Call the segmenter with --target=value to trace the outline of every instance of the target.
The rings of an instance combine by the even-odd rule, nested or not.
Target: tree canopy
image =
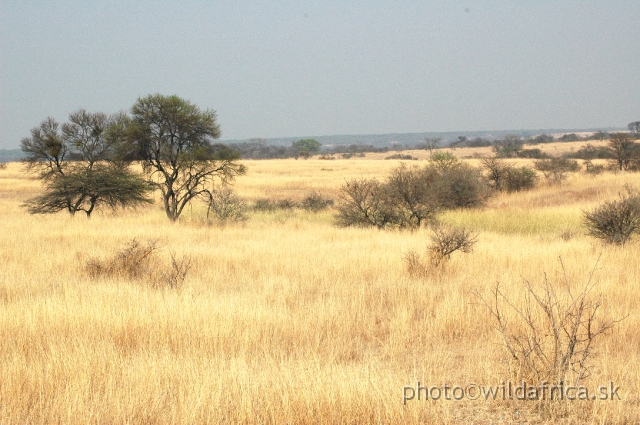
[[[45,194],[26,200],[24,205],[31,214],[47,214],[66,210],[72,215],[79,211],[84,211],[88,218],[97,207],[104,205],[112,208],[133,206],[143,203],[150,203],[149,193],[153,189],[138,175],[130,170],[128,164],[118,160],[115,153],[124,118],[122,114],[108,116],[102,112],[91,113],[81,109],[69,115],[69,121],[61,126],[52,118],[45,119],[40,125],[31,130],[31,137],[24,138],[20,144],[25,155],[24,161],[28,170],[45,182]]]
[[[300,152],[306,152],[310,154],[317,153],[319,152],[322,145],[321,143],[314,139],[302,139],[293,143],[292,146]]]
[[[150,183],[161,191],[165,213],[170,220],[177,221],[185,206],[195,198],[201,196],[210,197],[213,184],[216,179],[226,182],[243,173],[246,168],[237,162],[239,154],[226,146],[212,143],[222,135],[213,110],[202,111],[188,101],[175,96],[166,96],[155,94],[137,100],[131,110],[131,122],[127,129],[128,145],[127,154],[141,160],[146,174]]]

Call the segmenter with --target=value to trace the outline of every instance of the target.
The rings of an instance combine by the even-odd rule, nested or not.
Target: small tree
[[[484,158],[480,161],[482,165],[488,173],[488,180],[493,188],[499,191],[506,190],[507,185],[506,181],[511,168],[509,164],[507,164],[505,160],[499,157],[492,157]]]
[[[609,134],[600,130],[599,130],[593,134],[592,137],[596,140],[604,141],[605,140],[608,138],[609,138]]]
[[[433,137],[426,137],[423,140],[423,144],[422,144],[425,148],[425,149],[429,151],[430,157],[433,155],[433,152],[438,146],[442,140],[441,138]]]
[[[381,194],[384,200],[381,204],[386,210],[384,215],[391,218],[394,224],[402,228],[417,228],[427,221],[433,220],[439,207],[435,191],[434,181],[437,176],[433,170],[410,168],[401,163],[401,166],[395,169],[387,179],[386,183],[382,188]]]
[[[124,118],[122,114],[108,116],[103,113],[90,113],[84,110],[80,110],[69,115],[69,122],[64,124],[60,132],[58,123],[52,118],[45,119],[39,127],[33,128],[31,137],[22,140],[22,149],[27,155],[24,160],[27,170],[36,174],[36,178],[45,182],[45,194],[27,200],[24,205],[31,214],[47,214],[66,210],[72,215],[79,211],[84,211],[89,218],[93,211],[100,206],[107,206],[113,209],[120,207],[128,207],[151,202],[148,196],[152,189],[139,175],[131,171],[127,164],[116,160],[114,153],[114,148],[118,141],[118,131]]]
[[[481,170],[462,162],[458,162],[452,166],[436,173],[436,175],[428,177],[432,182],[432,187],[431,192],[435,198],[435,202],[439,209],[449,209],[474,208],[482,205],[490,195],[489,187],[486,180],[483,176]],[[423,174],[427,176],[438,168],[427,167]]]
[[[149,182],[161,191],[165,213],[170,220],[175,222],[179,217],[186,206],[195,198],[203,196],[209,200],[210,194],[209,189],[216,179],[224,183],[245,172],[245,167],[237,162],[240,154],[223,145],[215,145],[212,141],[220,137],[220,128],[216,121],[216,112],[211,110],[202,111],[196,106],[176,96],[165,96],[156,94],[139,99],[131,109],[132,121],[128,129],[128,152],[141,160]]]
[[[639,151],[637,143],[633,141],[628,133],[623,133],[620,132],[616,133],[611,133],[608,148],[613,158],[613,161],[619,169],[621,171],[630,169],[632,162],[638,155]]]

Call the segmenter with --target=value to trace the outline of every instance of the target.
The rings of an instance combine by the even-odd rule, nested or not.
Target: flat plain
[[[248,222],[213,225],[206,222],[204,206],[195,202],[175,225],[168,221],[158,202],[149,207],[118,212],[97,212],[89,221],[82,215],[31,216],[19,205],[42,190],[40,182],[28,178],[20,163],[10,163],[0,177],[0,424],[103,424],[306,423],[637,423],[640,418],[640,289],[639,244],[636,240],[622,247],[607,245],[587,235],[582,223],[583,211],[618,197],[626,183],[640,187],[640,174],[607,172],[596,176],[576,173],[560,186],[543,183],[533,191],[495,195],[483,208],[445,212],[440,220],[472,229],[479,240],[470,254],[456,253],[437,274],[410,276],[403,258],[410,250],[426,254],[430,230],[406,231],[335,227],[332,210],[312,214],[299,209],[251,213]],[[517,304],[523,300],[525,280],[537,286],[546,278],[560,289],[565,277],[572,288],[581,288],[593,273],[592,296],[601,298],[603,317],[624,318],[594,344],[591,375],[583,382],[589,389],[612,382],[619,387],[620,400],[551,403],[511,400],[403,400],[404,386],[480,384],[494,386],[512,378],[510,363],[493,319],[476,294],[488,296],[497,283]],[[314,189],[337,200],[341,185],[350,178],[371,177],[382,179],[401,161],[383,160],[380,154],[355,159],[243,161],[249,171],[233,183],[239,195],[251,203],[260,198],[300,200]],[[86,270],[88,260],[108,258],[134,239],[141,241],[158,240],[160,262],[168,262],[172,253],[190,258],[192,267],[180,288],[158,288],[147,280],[118,277],[92,277]],[[408,164],[425,165],[428,155],[418,151]],[[478,153],[457,149],[454,154],[470,158]],[[464,159],[477,166],[477,159]]]

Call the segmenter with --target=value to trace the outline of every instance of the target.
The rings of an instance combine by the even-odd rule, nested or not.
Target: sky
[[[278,137],[524,129],[624,127],[640,117],[640,1],[544,1],[376,1],[289,1],[285,0],[185,1],[63,1],[0,0],[0,149],[18,149],[21,139],[48,116],[65,123],[69,113],[81,109],[111,113],[130,109],[137,99],[151,94],[177,95],[205,109],[216,110],[223,140]]]

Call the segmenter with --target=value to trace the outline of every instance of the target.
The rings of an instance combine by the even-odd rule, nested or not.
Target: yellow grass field
[[[96,212],[89,221],[83,215],[30,216],[19,204],[42,191],[40,182],[28,179],[19,163],[12,163],[0,175],[0,424],[312,424],[505,423],[638,423],[640,419],[640,242],[634,241],[623,247],[608,246],[584,234],[582,211],[617,197],[626,183],[640,187],[640,173],[574,174],[561,187],[542,184],[534,191],[494,196],[484,208],[444,213],[443,222],[470,227],[479,235],[472,253],[455,253],[442,270],[424,278],[408,274],[403,256],[412,249],[424,254],[430,241],[428,228],[413,232],[335,227],[332,212],[309,213],[301,210],[255,213],[243,224],[207,225],[202,204],[194,203],[174,225],[166,217],[159,204],[118,213]],[[572,289],[585,284],[595,266],[593,296],[602,296],[604,317],[626,318],[594,343],[592,375],[583,382],[590,390],[613,381],[621,400],[545,402],[510,400],[403,400],[404,387],[480,384],[494,387],[510,379],[509,360],[493,320],[475,293],[488,295],[497,282],[516,303],[522,301],[525,280],[540,285],[546,275],[561,291],[562,259]],[[371,156],[356,159],[243,161],[249,171],[234,182],[239,195],[251,202],[261,198],[300,200],[313,189],[336,199],[344,180],[356,177],[383,177],[400,163]],[[193,266],[180,288],[157,288],[146,280],[89,276],[84,267],[90,258],[108,258],[134,238],[139,241],[159,239],[161,260],[168,261],[170,253],[191,258]],[[456,155],[472,157],[458,148]]]

